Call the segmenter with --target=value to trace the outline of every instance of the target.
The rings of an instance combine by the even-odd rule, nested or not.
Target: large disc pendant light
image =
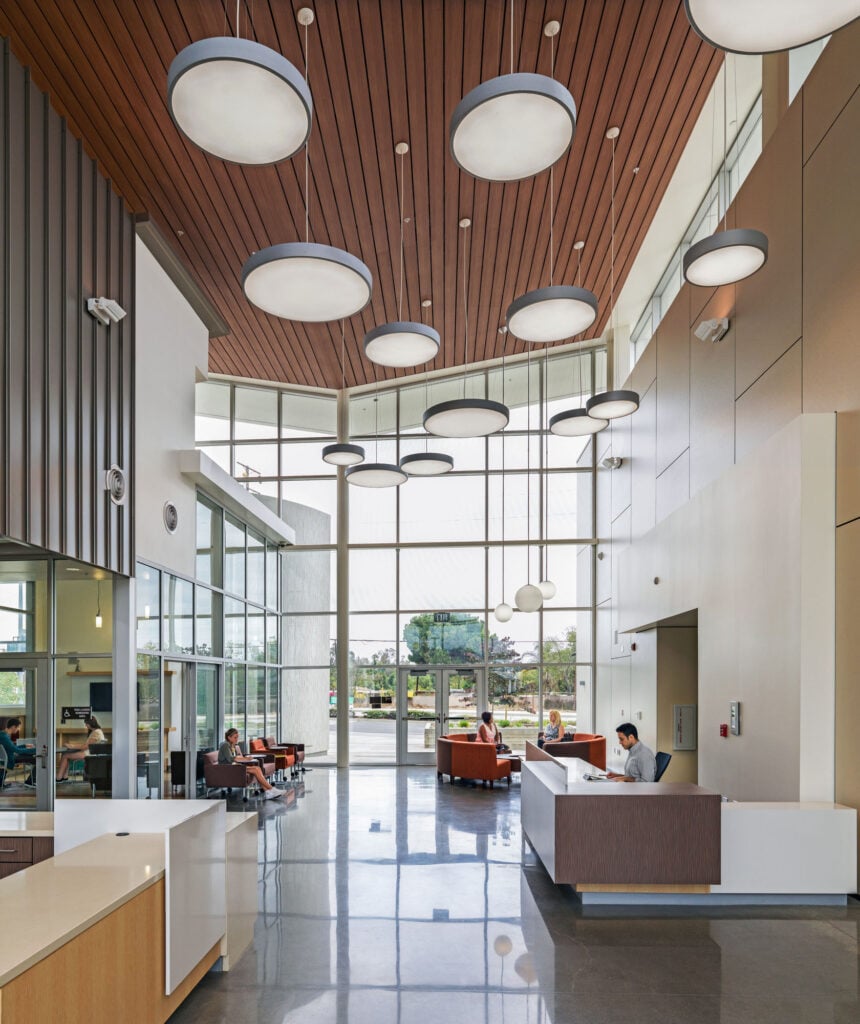
[[[686,13],[693,28],[706,42],[720,49],[741,54],[763,54],[796,48],[826,36],[860,17],[860,0],[807,0],[790,4],[790,12],[785,0],[685,0]]]
[[[597,316],[598,307],[596,295],[580,287],[554,284],[554,168],[549,169],[549,286],[531,291],[515,299],[507,309],[506,322],[509,331],[516,337],[529,342],[543,344],[561,341],[583,332],[593,324]],[[559,22],[551,21],[544,27],[544,34],[550,38],[551,56],[551,75],[554,75],[554,37],[559,31]]]
[[[344,442],[337,442],[323,447],[322,458],[328,464],[347,467],[357,465],[363,462],[365,458],[365,451],[360,445]],[[341,355],[342,391],[345,391],[345,325],[342,319],[341,324]]]
[[[305,241],[273,245],[251,255],[242,269],[242,286],[248,300],[264,311],[284,319],[308,322],[323,322],[350,317],[365,307],[370,301],[372,290],[372,277],[366,265],[354,256],[336,247],[309,242],[309,150],[306,141],[304,194],[305,212]],[[305,29],[305,51],[307,68],[308,26],[313,20],[313,12],[303,7],[296,16]]]
[[[206,152],[221,159],[242,164],[266,165],[292,157],[306,143],[311,130],[313,105],[307,83],[298,70],[278,52],[251,40],[239,38],[239,6],[237,2],[236,37],[207,38],[191,44],[174,57],[168,72],[167,104],[175,124],[188,139]]]
[[[639,394],[630,390],[616,390],[594,395],[587,401],[585,410],[588,416],[602,422],[605,426],[606,421],[632,414],[639,408]],[[606,131],[606,138],[611,140],[612,149],[611,160],[611,227],[610,320],[614,320],[614,286],[615,210],[614,202],[615,192],[615,144],[620,132],[618,127],[614,126]]]
[[[428,433],[443,437],[460,438],[487,436],[505,428],[509,419],[509,410],[504,404],[490,400],[465,397],[466,385],[466,371],[468,364],[468,307],[466,287],[466,229],[472,224],[468,218],[464,218],[458,223],[463,232],[463,290],[465,343],[463,385],[463,398],[439,403],[427,409],[423,417],[423,426]]]
[[[399,191],[400,233],[400,271],[397,321],[375,327],[364,336],[364,351],[368,359],[380,365],[398,368],[414,367],[434,359],[440,347],[440,337],[437,331],[429,325],[403,320],[402,312],[404,289],[404,158],[409,149],[408,142],[398,142],[394,151],[400,158],[400,187]]]
[[[514,30],[513,21],[514,2],[510,0],[510,73],[481,83],[459,102],[451,119],[449,131],[450,153],[459,167],[476,178],[503,182],[521,180],[545,170],[562,157],[571,144],[576,128],[576,107],[570,92],[553,78],[531,73],[513,73]]]
[[[531,484],[530,474],[531,432],[531,350],[529,350],[528,359],[526,408],[527,412],[527,459],[526,482],[526,506],[527,540],[526,552],[527,558],[527,582],[515,592],[515,606],[522,612],[529,613],[538,611],[543,603],[543,595],[539,587],[531,583],[530,575],[531,567]]]
[[[721,230],[689,247],[682,258],[684,278],[691,284],[708,287],[716,287],[738,282],[751,276],[763,267],[768,257],[768,239],[764,233],[753,229],[738,229],[726,230],[726,220],[730,196],[726,193],[723,198],[723,221]],[[724,165],[727,159],[727,57],[722,70],[723,79]]]
[[[377,378],[376,385],[376,391],[374,396],[375,422],[374,440],[375,448],[374,453],[375,461],[354,466],[346,470],[346,479],[350,484],[367,488],[382,488],[401,485],[407,481],[407,475],[398,465],[379,461],[379,424],[379,395]]]

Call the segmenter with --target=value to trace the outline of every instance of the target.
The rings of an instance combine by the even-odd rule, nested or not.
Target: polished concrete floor
[[[260,807],[260,913],[254,945],[230,974],[209,974],[171,1019],[176,1022],[255,1024],[591,1024],[856,1024],[860,1020],[858,940],[860,904],[842,908],[769,908],[584,910],[567,891],[555,888],[527,847],[524,861],[517,784],[492,791],[437,783],[433,769],[365,769],[340,771],[317,769],[307,775],[289,805],[273,800]]]

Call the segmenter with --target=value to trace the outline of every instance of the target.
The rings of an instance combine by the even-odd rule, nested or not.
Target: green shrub
[[[511,726],[511,722],[507,719],[503,719],[497,723],[500,728],[507,728]]]
[[[458,728],[468,728],[471,724],[469,720],[465,719],[461,719],[457,724]]]

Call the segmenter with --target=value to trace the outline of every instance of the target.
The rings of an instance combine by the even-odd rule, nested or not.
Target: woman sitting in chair
[[[502,735],[495,723],[491,712],[486,711],[481,714],[482,722],[477,731],[476,742],[485,743],[492,743],[498,752],[506,752],[509,750],[502,741]]]
[[[68,781],[69,768],[71,762],[88,756],[90,752],[89,748],[94,744],[101,744],[106,742],[105,736],[96,717],[92,715],[84,720],[87,731],[87,738],[85,743],[82,747],[72,748],[63,753],[56,778],[57,783]]]
[[[553,708],[549,713],[549,720],[546,729],[540,732],[538,738],[538,747],[543,748],[545,742],[555,741],[564,737],[564,726],[559,711]]]
[[[238,746],[239,736],[238,730],[234,728],[228,730],[225,734],[225,741],[219,747],[218,764],[226,764],[241,763],[245,765],[247,776],[255,780],[260,788],[264,790],[266,799],[273,799],[283,796],[283,792],[272,785],[265,777],[263,771],[255,759],[243,756]]]

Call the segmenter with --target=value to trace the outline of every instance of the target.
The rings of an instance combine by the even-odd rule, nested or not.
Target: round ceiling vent
[[[106,491],[108,491],[111,501],[116,505],[124,505],[127,489],[126,477],[123,470],[117,464],[112,464],[105,473],[104,486]]]
[[[164,503],[163,512],[163,519],[165,528],[169,534],[174,534],[178,528],[179,518],[178,510],[173,502],[169,501]]]

